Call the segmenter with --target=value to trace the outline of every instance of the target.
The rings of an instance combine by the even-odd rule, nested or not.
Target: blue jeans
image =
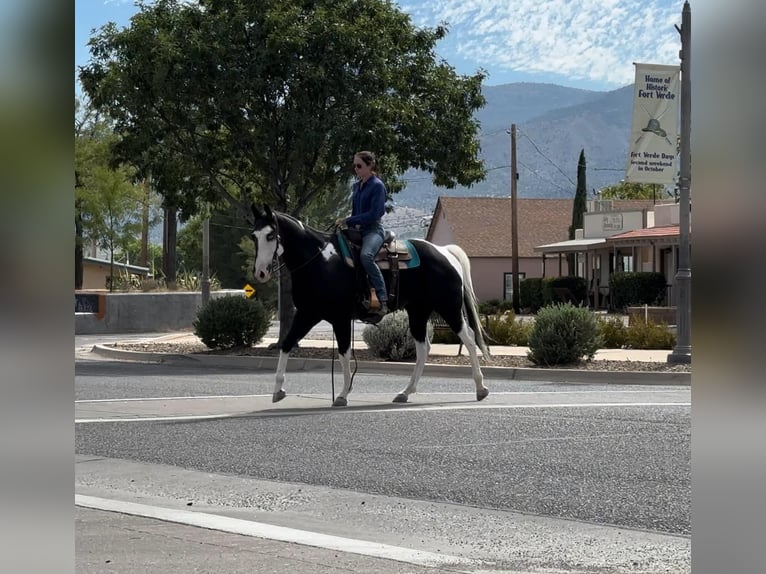
[[[373,228],[362,231],[362,245],[360,254],[361,262],[377,295],[378,299],[382,303],[387,301],[387,293],[384,280],[379,267],[375,262],[375,257],[382,246],[384,237],[382,228]]]

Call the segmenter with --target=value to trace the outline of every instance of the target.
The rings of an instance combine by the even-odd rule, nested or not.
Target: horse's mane
[[[331,240],[334,234],[319,230],[305,223],[299,219],[289,214],[282,212],[275,212],[275,214],[295,226],[304,230],[318,240],[325,243]]]

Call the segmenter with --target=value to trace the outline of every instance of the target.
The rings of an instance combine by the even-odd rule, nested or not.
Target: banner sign
[[[676,165],[680,91],[680,66],[675,66],[635,63],[636,78],[634,92],[632,123],[628,162],[625,180],[629,182],[643,183],[672,184],[677,181],[677,170]]]

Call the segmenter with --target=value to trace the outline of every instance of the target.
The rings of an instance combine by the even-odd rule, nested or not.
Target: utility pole
[[[668,363],[691,363],[690,320],[691,296],[691,277],[689,240],[690,218],[690,188],[691,176],[690,155],[691,91],[690,69],[691,65],[691,17],[690,6],[688,0],[684,4],[682,12],[682,24],[681,29],[676,28],[681,36],[681,88],[680,111],[681,118],[680,145],[679,208],[679,257],[676,284],[678,288],[677,311],[677,344],[667,359]]]
[[[511,216],[512,234],[512,305],[515,314],[520,314],[519,291],[519,266],[518,243],[517,204],[517,187],[518,179],[516,155],[516,124],[512,124],[510,132],[511,136],[511,208],[512,212]]]

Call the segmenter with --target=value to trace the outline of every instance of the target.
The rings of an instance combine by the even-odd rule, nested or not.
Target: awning
[[[538,246],[534,247],[534,251],[544,253],[566,253],[583,252],[597,250],[606,246],[606,238],[593,238],[591,239],[576,239]]]

